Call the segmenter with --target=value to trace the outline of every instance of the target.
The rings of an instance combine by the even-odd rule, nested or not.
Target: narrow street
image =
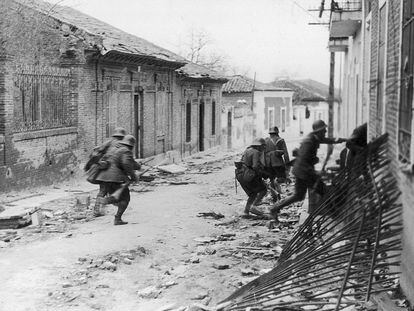
[[[76,217],[59,221],[63,215],[79,210],[81,215],[89,215],[90,211],[75,206],[73,197],[42,204],[46,220],[40,228],[32,226],[18,230],[5,249],[0,247],[0,273],[2,277],[2,286],[0,290],[0,310],[198,310],[193,304],[215,305],[243,285],[272,268],[284,244],[290,237],[299,218],[294,208],[287,210],[279,228],[268,230],[266,220],[240,218],[246,197],[240,187],[235,195],[233,157],[212,164],[192,166],[185,174],[170,177],[166,175],[151,182],[141,182],[132,188],[130,206],[123,218],[130,223],[124,226],[113,226],[114,207],[110,205],[106,216],[100,218]],[[212,217],[223,214],[225,218],[200,217],[199,213],[211,213]],[[92,206],[96,192],[92,192],[90,206]]]

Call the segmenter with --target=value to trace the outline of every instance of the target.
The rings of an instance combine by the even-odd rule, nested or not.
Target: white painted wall
[[[294,137],[291,127],[293,122],[292,111],[292,101],[293,91],[254,91],[254,106],[253,110],[255,115],[255,119],[256,137],[267,137],[269,127],[274,126],[278,126],[280,131],[280,136],[287,138]],[[265,124],[265,97],[284,98],[284,105],[286,108],[286,124],[285,132],[282,132],[281,123],[282,114],[281,113],[281,109],[274,111],[275,120],[275,124],[269,125],[274,122],[272,122]]]

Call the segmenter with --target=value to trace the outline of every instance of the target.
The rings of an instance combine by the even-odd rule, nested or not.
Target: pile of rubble
[[[76,264],[82,267],[63,277],[63,281],[60,289],[48,293],[50,301],[47,302],[48,305],[56,305],[60,306],[73,303],[79,303],[79,300],[86,299],[87,302],[101,291],[110,288],[110,286],[102,283],[92,287],[91,285],[92,281],[96,282],[98,275],[103,271],[114,272],[122,265],[130,265],[149,254],[148,250],[142,247],[136,247],[136,248],[123,251],[114,252],[106,255],[97,257],[89,256],[79,258]]]

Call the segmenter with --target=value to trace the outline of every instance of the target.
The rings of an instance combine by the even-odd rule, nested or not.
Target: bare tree
[[[214,40],[210,36],[204,29],[200,29],[192,28],[189,33],[186,40],[180,48],[181,52],[178,52],[190,61],[197,64],[202,65],[212,70],[219,71],[224,73],[229,71],[228,58],[225,53],[214,50],[213,46]]]

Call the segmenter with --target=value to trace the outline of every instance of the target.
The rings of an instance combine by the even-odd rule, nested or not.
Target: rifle
[[[118,202],[120,199],[122,193],[125,189],[127,187],[134,181],[131,180],[129,180],[122,184],[121,183],[121,187],[115,191],[109,196],[108,201],[110,202],[115,201],[113,202]],[[140,177],[153,167],[150,167],[137,174],[136,175],[136,179],[134,182],[138,182]]]

